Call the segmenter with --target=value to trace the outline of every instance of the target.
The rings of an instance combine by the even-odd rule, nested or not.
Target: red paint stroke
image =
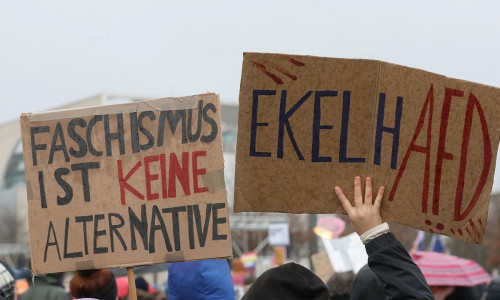
[[[182,162],[179,162],[177,155],[174,153],[170,153],[169,179],[168,194],[169,198],[176,198],[176,182],[175,178],[177,178],[180,183],[185,195],[187,196],[190,195],[189,180],[189,152],[182,152]]]
[[[279,84],[283,84],[283,80],[274,74],[268,71],[267,70],[266,66],[265,66],[262,64],[255,62],[253,62],[253,63],[256,68],[267,76],[271,78],[275,83]]]
[[[480,218],[476,219],[478,220],[479,226],[483,235],[485,234],[486,230],[485,226],[483,224],[481,219]]]
[[[289,57],[286,58],[293,64],[297,66],[301,67],[305,65],[304,63],[297,60],[293,58]]]
[[[428,196],[429,192],[430,151],[432,136],[432,118],[434,106],[434,99],[433,84],[431,84],[414,133],[409,147],[408,148],[400,167],[394,183],[391,189],[388,199],[389,201],[393,201],[399,182],[405,170],[408,161],[412,152],[417,152],[425,154],[426,157],[423,180],[422,203],[422,212],[427,213]],[[427,111],[428,111],[427,137],[426,146],[417,145],[416,141],[421,131],[424,124]]]
[[[425,220],[425,224],[430,225],[428,226],[432,225],[432,222],[430,220]]]
[[[476,233],[479,240],[481,235],[481,233],[480,232],[475,225],[472,220],[473,219],[469,219],[469,222],[475,234]]]
[[[456,231],[455,233],[454,229],[450,229],[451,233],[454,235],[456,235]]]
[[[143,163],[139,162],[129,171],[125,177],[123,176],[122,161],[123,160],[117,160],[118,176],[120,187],[121,201],[122,205],[125,205],[125,190],[127,190],[131,192],[137,197],[142,200],[144,200],[144,196],[131,185],[127,182],[130,178],[138,169],[142,164]]]
[[[466,227],[466,231],[470,236],[472,239],[476,239],[475,238],[470,231],[468,227]]]
[[[439,222],[436,226],[437,229],[439,230],[443,230],[444,229],[444,225],[440,223]]]
[[[458,229],[458,230],[459,233],[462,237],[463,233],[462,229]]]
[[[472,228],[474,232],[477,236],[478,241],[481,237],[481,235],[474,224],[475,223],[471,223]],[[468,232],[469,230],[469,228],[465,228],[467,229]],[[470,233],[471,235],[473,234],[471,233]]]
[[[478,231],[473,221],[471,220],[473,219],[469,219],[469,223],[474,231],[477,232],[478,232]]]
[[[457,185],[457,191],[455,201],[454,221],[464,220],[471,212],[477,203],[488,178],[492,157],[491,141],[489,135],[487,122],[482,108],[478,100],[474,94],[470,92],[467,104],[465,120],[464,125],[461,155],[459,174],[459,181]],[[461,207],[462,207],[465,172],[467,159],[467,153],[471,131],[474,108],[475,107],[480,120],[483,137],[483,146],[484,152],[483,157],[483,169],[479,179],[479,181],[473,196],[469,204],[463,213],[461,213]]]
[[[446,152],[445,146],[446,142],[448,123],[449,116],[450,114],[452,97],[464,97],[464,92],[462,91],[445,87],[445,95],[442,108],[440,127],[440,131],[438,143],[437,155],[435,167],[434,189],[433,194],[432,213],[437,216],[439,212],[439,204],[441,191],[440,190],[442,173],[443,165],[444,160],[453,160],[454,158],[453,154]]]
[[[432,228],[431,230],[429,227],[429,232],[432,233],[434,232]]]
[[[269,64],[270,66],[286,76],[293,80],[297,80],[297,78],[296,76],[291,74],[286,70],[278,66],[273,64]]]

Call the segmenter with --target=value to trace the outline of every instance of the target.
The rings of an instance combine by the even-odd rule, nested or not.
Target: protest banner
[[[331,239],[321,238],[326,252],[335,272],[344,272],[351,271],[356,274],[362,267],[368,263],[368,256],[366,252],[365,246],[361,241],[359,237],[356,233],[351,233],[343,237],[335,239]]]
[[[288,246],[290,243],[290,239],[289,224],[287,223],[270,223],[268,227],[268,241],[269,245],[274,246]]]
[[[36,274],[106,267],[127,267],[165,262],[232,257],[232,250],[225,187],[224,183],[220,111],[220,102],[216,93],[179,98],[167,98],[126,104],[39,113],[21,114],[21,123],[28,201],[31,256],[33,270]]]
[[[273,54],[245,53],[241,79],[235,189],[235,211],[283,212],[296,213],[344,213],[333,191],[335,185],[342,187],[349,199],[352,199],[354,176],[373,176],[375,188],[382,185],[386,187],[381,213],[383,218],[431,232],[442,234],[463,240],[478,243],[483,241],[500,131],[500,89],[475,83],[454,79],[424,71],[375,60],[325,58],[319,57]]]

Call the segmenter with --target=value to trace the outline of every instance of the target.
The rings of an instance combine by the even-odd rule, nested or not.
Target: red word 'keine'
[[[176,184],[178,179],[185,196],[198,193],[203,193],[208,191],[208,187],[199,187],[199,176],[206,174],[206,168],[198,168],[198,157],[206,157],[206,151],[195,151],[191,152],[182,152],[180,162],[178,156],[174,153],[145,156],[142,161],[137,162],[128,172],[124,173],[122,160],[117,160],[119,186],[120,184],[121,203],[125,206],[125,191],[129,191],[139,199],[156,200],[160,198],[160,193],[153,191],[152,184],[157,180],[161,185],[161,196],[163,199],[170,198],[175,198],[177,194]],[[141,176],[140,168],[142,172],[144,179],[139,182],[143,187],[133,186],[129,181],[132,176],[137,173],[137,176]],[[151,173],[151,164],[159,164],[160,168],[160,173]],[[146,191],[141,193],[139,190]]]

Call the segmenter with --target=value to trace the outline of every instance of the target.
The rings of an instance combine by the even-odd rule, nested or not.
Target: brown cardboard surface
[[[68,271],[80,269],[144,265],[166,262],[232,257],[232,250],[225,188],[204,186],[204,174],[219,174],[223,167],[220,109],[219,97],[215,94],[204,94],[183,98],[168,98],[142,102],[134,106],[130,104],[33,114],[23,114],[21,118],[22,138],[28,191],[31,196],[28,202],[31,256],[35,274]]]
[[[235,211],[257,211],[303,213],[344,213],[333,192],[333,186],[340,185],[352,199],[353,176],[372,176],[376,186],[387,186],[381,210],[383,218],[427,231],[442,234],[470,242],[481,243],[485,234],[488,204],[492,183],[500,130],[500,107],[496,104],[500,99],[500,89],[475,83],[454,79],[424,71],[374,60],[344,59],[275,54],[245,53],[241,80],[235,190]]]
[[[334,270],[332,265],[326,252],[322,252],[316,253],[312,255],[311,256],[311,262],[312,262],[315,274],[326,284],[327,282],[334,273]]]

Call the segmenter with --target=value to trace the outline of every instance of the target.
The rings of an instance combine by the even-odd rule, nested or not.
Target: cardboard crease
[[[238,199],[239,199],[237,208],[238,208],[236,212],[249,212],[253,211],[251,203],[248,202],[241,191],[240,188],[235,186],[233,191],[239,195]]]

